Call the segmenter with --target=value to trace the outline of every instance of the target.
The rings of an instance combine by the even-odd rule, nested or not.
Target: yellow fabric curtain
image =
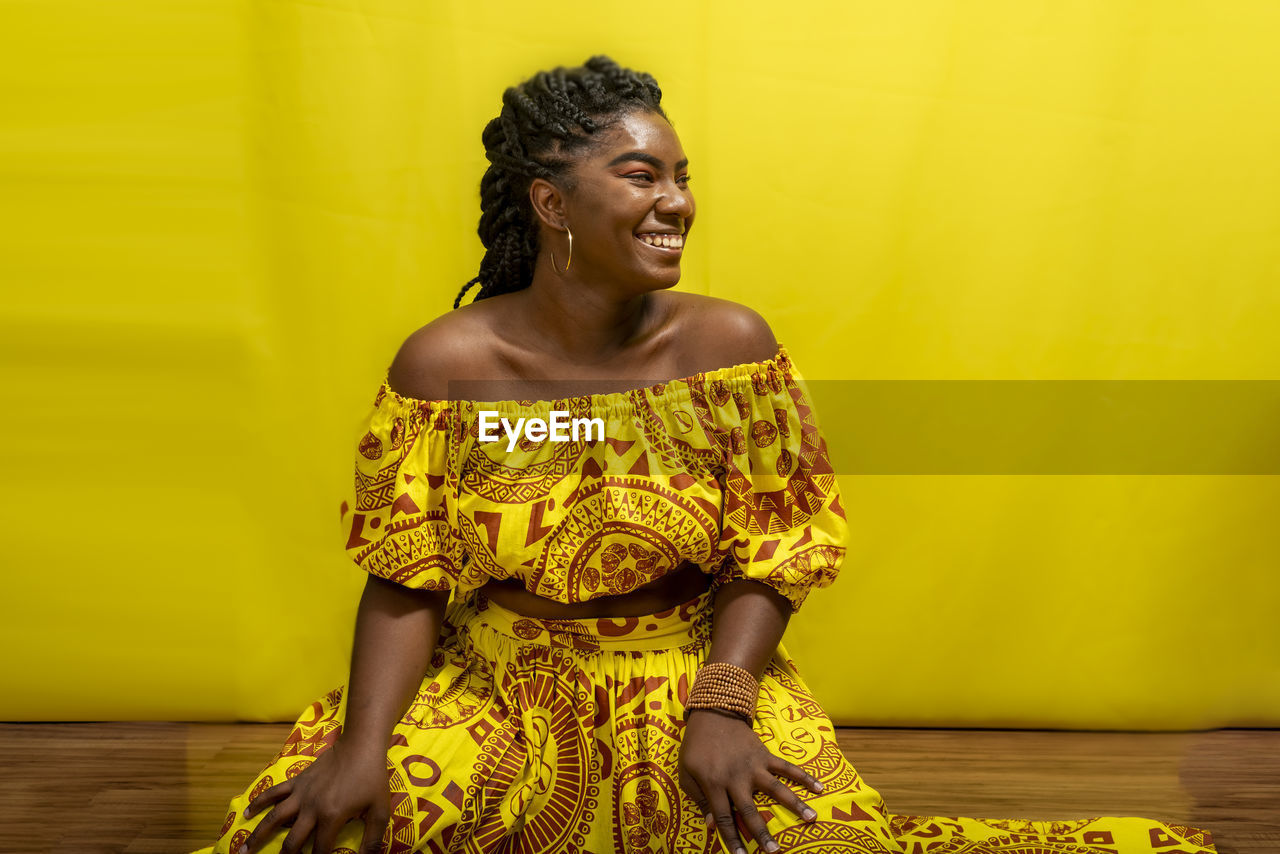
[[[1268,0],[1181,3],[703,2],[660,16],[625,4],[297,0],[14,0],[0,10],[9,44],[0,61],[6,105],[0,128],[0,347],[4,347],[5,526],[2,717],[10,719],[294,719],[300,707],[344,679],[361,573],[343,554],[335,503],[351,476],[355,434],[394,350],[409,332],[443,312],[476,269],[480,133],[506,88],[536,70],[602,53],[656,75],[687,153],[699,208],[680,287],[744,302],[763,313],[808,379],[1271,379],[1280,374],[1278,60],[1280,14]],[[809,599],[785,642],[837,724],[1161,728],[1280,724],[1280,545],[1273,534],[1280,480],[1259,475],[926,476],[841,474],[852,539],[840,581]],[[855,435],[856,424],[822,418],[833,445]],[[1257,455],[1276,429],[1259,421]]]

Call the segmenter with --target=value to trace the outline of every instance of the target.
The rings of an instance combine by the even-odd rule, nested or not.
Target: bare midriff
[[[695,598],[710,587],[712,578],[703,572],[697,564],[686,561],[677,569],[629,593],[601,597],[578,603],[562,603],[528,592],[518,579],[491,580],[480,588],[480,593],[499,606],[528,617],[551,619],[581,619],[640,616],[657,613],[676,606]]]

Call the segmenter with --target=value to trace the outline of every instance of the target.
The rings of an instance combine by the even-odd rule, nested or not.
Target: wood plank
[[[883,796],[892,813],[1044,819],[1112,815],[1137,815],[1206,827],[1213,832],[1223,854],[1273,854],[1280,851],[1280,730],[1225,730],[1197,733],[1093,733],[1026,731],[866,729],[840,729],[840,745],[864,779]],[[227,802],[264,767],[290,730],[285,724],[136,723],[0,723],[0,853],[75,852],[79,854],[178,854],[209,844],[224,818]]]

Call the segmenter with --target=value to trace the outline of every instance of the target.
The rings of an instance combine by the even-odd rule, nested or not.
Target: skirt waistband
[[[651,615],[607,618],[558,619],[529,617],[499,606],[479,592],[450,608],[449,621],[463,631],[476,628],[489,629],[519,644],[578,650],[584,652],[639,652],[690,646],[691,651],[709,642],[712,613],[712,591],[706,591],[687,602]]]

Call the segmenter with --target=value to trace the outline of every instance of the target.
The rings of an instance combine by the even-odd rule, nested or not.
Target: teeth
[[[644,234],[637,237],[650,245],[668,248],[682,248],[684,240],[682,235],[672,235]]]

